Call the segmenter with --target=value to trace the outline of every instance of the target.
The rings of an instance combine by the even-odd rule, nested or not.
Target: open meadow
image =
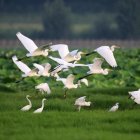
[[[17,50],[1,49],[0,54],[0,83],[0,139],[4,140],[8,139],[13,140],[17,139],[22,140],[26,139],[35,140],[41,139],[42,140],[48,139],[53,140],[61,140],[65,139],[70,140],[77,140],[81,139],[90,140],[122,140],[120,139],[135,140],[140,138],[140,105],[135,105],[132,100],[128,99],[128,91],[136,90],[140,88],[140,79],[139,75],[140,71],[140,49],[124,49],[122,48],[115,51],[115,56],[119,66],[115,69],[107,76],[99,75],[92,76],[88,78],[89,82],[89,86],[87,87],[83,85],[81,88],[69,90],[66,100],[63,96],[64,94],[63,84],[54,82],[56,80],[42,77],[32,78],[27,78],[23,81],[19,83],[15,83],[16,80],[20,79],[21,73],[11,60],[11,57],[15,54],[20,57],[25,55],[25,51]],[[42,95],[33,88],[38,84],[45,81],[49,83],[52,91],[51,95]],[[91,106],[82,108],[80,113],[74,105],[75,99],[85,95],[87,101],[91,101]],[[72,68],[71,70],[59,75],[63,77],[73,72],[77,78],[86,74],[87,69]],[[27,104],[25,97],[27,94],[31,95],[31,99],[33,106],[30,111],[26,112],[19,111],[23,106]],[[52,62],[48,58],[38,57],[23,61],[31,67],[33,62],[42,63],[48,61]],[[44,96],[46,99],[44,110],[41,114],[33,114],[34,110],[41,106],[41,101]],[[119,111],[114,112],[107,112],[116,102],[120,103]],[[82,58],[80,63],[90,63],[94,57],[99,55],[94,54],[93,56]],[[105,63],[102,67],[110,67]],[[83,51],[89,51],[88,49]]]

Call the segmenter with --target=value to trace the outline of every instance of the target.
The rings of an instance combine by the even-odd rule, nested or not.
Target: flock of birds
[[[120,47],[113,45],[111,47],[107,46],[102,46],[89,53],[82,52],[77,50],[69,51],[68,45],[64,44],[60,44],[52,45],[52,43],[50,43],[46,45],[38,47],[37,46],[32,40],[19,32],[16,35],[22,44],[26,49],[28,52],[25,57],[21,58],[17,58],[17,56],[16,55],[12,57],[13,62],[14,62],[19,69],[23,72],[22,77],[20,81],[27,77],[39,76],[50,77],[54,77],[56,80],[56,82],[60,81],[63,83],[65,91],[64,96],[66,98],[68,89],[71,89],[80,87],[83,82],[87,87],[88,85],[88,80],[85,78],[92,75],[97,74],[108,75],[110,71],[113,71],[110,69],[102,68],[102,63],[105,61],[113,68],[117,67],[117,63],[113,53],[115,49]],[[34,68],[33,69],[29,68],[24,62],[21,61],[25,58],[34,57],[37,56],[42,56],[47,57],[53,61],[55,61],[57,64],[53,69],[50,63],[41,64],[33,63]],[[87,67],[89,70],[86,75],[83,76],[77,79],[76,79],[75,75],[71,74],[69,75],[65,78],[60,77],[59,74],[61,72],[70,71],[68,70],[75,67]],[[83,58],[81,57],[92,55],[90,54],[97,53],[102,57],[100,58],[94,58],[92,63],[90,64],[81,64],[77,62]],[[92,102],[87,102],[86,100],[86,96],[84,96],[77,99],[76,100],[74,105],[77,106],[79,111],[80,111],[81,107],[84,106],[90,106]],[[48,83],[42,83],[36,86],[35,85],[35,89],[39,90],[43,95],[45,91],[48,94],[52,93]],[[129,92],[130,96],[130,98],[134,100],[137,104],[140,104],[140,90],[137,91]],[[31,96],[27,95],[26,97],[29,103],[30,104],[25,106],[20,110],[25,111],[31,110],[32,104],[29,98]],[[42,101],[42,106],[33,112],[36,113],[40,113],[43,111],[45,98],[43,98]],[[115,112],[119,107],[119,103],[116,103],[109,111],[111,112]],[[60,57],[58,58],[54,57],[50,55],[50,52],[58,52],[58,53]],[[75,79],[78,82],[74,83]]]

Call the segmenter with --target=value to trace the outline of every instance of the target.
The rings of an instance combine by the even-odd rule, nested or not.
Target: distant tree
[[[118,6],[118,12],[117,19],[119,35],[122,39],[131,38],[139,38],[140,36],[140,1],[138,0],[120,0]]]
[[[56,0],[52,2],[49,2],[45,3],[44,15],[43,20],[45,35],[46,37],[51,38],[67,38],[70,33],[71,23],[70,17],[71,17],[70,13],[70,9],[67,7],[65,5],[63,1],[64,0]]]

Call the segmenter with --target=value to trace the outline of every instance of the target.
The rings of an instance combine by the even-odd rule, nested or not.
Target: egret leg
[[[66,89],[64,94],[64,98],[66,98],[66,96],[68,89]]]
[[[80,113],[81,107],[81,106],[78,106],[78,110]]]

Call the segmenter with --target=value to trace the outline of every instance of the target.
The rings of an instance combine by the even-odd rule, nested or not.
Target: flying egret
[[[44,108],[44,102],[46,99],[47,98],[43,98],[42,101],[42,106],[33,112],[34,113],[42,113],[42,112]]]
[[[21,111],[27,111],[31,109],[32,105],[31,101],[29,99],[30,95],[26,95],[26,98],[29,103],[29,105],[27,105],[22,108],[21,107]]]
[[[83,54],[87,54],[85,53],[80,51],[79,53],[78,50],[74,50],[70,52],[68,46],[69,45],[63,44],[58,44],[56,45],[52,45],[51,47],[51,51],[58,51],[59,55],[60,55],[61,59],[65,60],[66,62],[70,62],[77,61],[81,59],[81,55]]]
[[[66,88],[64,95],[65,98],[66,96],[66,92],[67,94],[68,89],[77,88],[78,88],[79,84],[75,84],[73,83],[75,78],[75,76],[71,74],[66,77],[68,78],[57,78],[56,81],[61,81],[64,85],[65,90]]]
[[[110,108],[109,112],[113,112],[117,111],[119,107],[119,103],[117,103],[112,107]]]
[[[45,91],[46,92],[48,93],[46,94],[50,94],[51,92],[49,85],[46,83],[42,83],[40,84],[36,86],[35,85],[35,89],[38,89],[43,95]]]
[[[31,70],[26,64],[18,60],[19,59],[15,56],[13,56],[12,59],[13,61],[17,66],[24,74],[22,74],[22,77],[27,77],[38,76],[38,72],[37,74],[38,70],[36,69]]]
[[[92,52],[85,55],[89,55],[96,52],[102,56],[107,62],[110,66],[115,67],[117,67],[117,63],[114,56],[113,51],[114,53],[115,48],[120,48],[118,46],[114,45],[110,46],[112,47],[106,46],[102,46],[96,49]]]
[[[84,97],[81,97],[77,99],[76,100],[74,105],[77,106],[78,106],[78,111],[80,111],[81,107],[84,106],[90,106],[91,104],[91,102],[87,102],[85,101],[86,97],[87,96],[82,96]]]
[[[132,91],[128,92],[130,96],[131,100],[132,99],[140,98],[140,89],[136,90],[138,91]]]
[[[38,73],[40,76],[45,76],[49,77],[50,76],[50,72],[49,72],[51,68],[51,65],[48,63],[40,65],[40,64],[35,63],[33,64],[34,66],[35,67],[39,70]]]
[[[88,80],[86,78],[82,78],[84,79],[78,80],[79,87],[80,85],[81,87],[81,83],[84,83],[87,87],[88,85]]]
[[[16,35],[23,45],[23,46],[30,52],[26,54],[27,57],[36,56],[41,56],[39,55],[47,56],[49,51],[50,51],[49,47],[52,43],[42,46],[38,48],[36,44],[29,38],[25,36],[19,32],[16,34]]]
[[[86,66],[87,68],[87,65],[83,64],[69,63],[62,59],[53,57],[51,56],[49,56],[49,58],[61,65],[64,65],[66,67],[73,67],[82,66]]]
[[[87,66],[88,66],[90,71],[87,72],[88,75],[86,75],[82,77],[78,78],[81,79],[82,79],[86,77],[90,76],[94,74],[99,74],[108,75],[109,71],[112,71],[109,69],[104,69],[101,67],[103,62],[103,59],[101,58],[94,58],[93,60],[93,64],[87,64]]]

